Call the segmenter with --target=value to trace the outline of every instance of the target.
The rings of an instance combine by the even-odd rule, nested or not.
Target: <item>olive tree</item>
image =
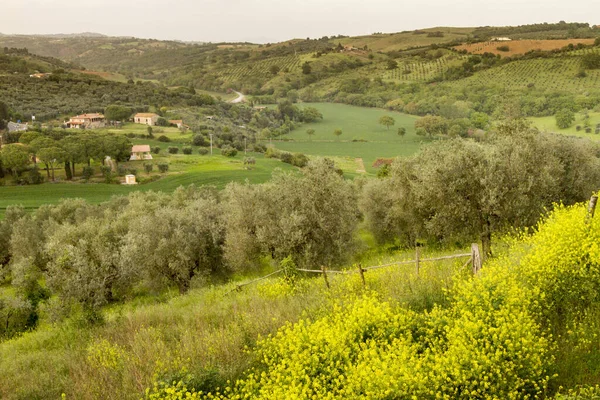
[[[301,172],[301,175],[281,172],[275,174],[270,182],[257,187],[233,184],[227,188],[227,235],[225,246],[226,258],[237,267],[242,266],[250,259],[256,259],[261,255],[268,255],[279,262],[290,255],[297,266],[312,267],[323,265],[337,265],[343,262],[352,252],[355,242],[355,233],[358,221],[357,201],[353,185],[342,178],[337,172],[332,162],[323,159],[310,162]]]
[[[153,212],[146,212],[133,221],[132,228],[124,239],[123,258],[126,264],[140,266],[138,273],[155,286],[163,286],[176,285],[181,294],[186,292],[194,279],[209,277],[223,273],[223,246],[225,235],[221,207],[216,198],[208,196],[159,208]]]

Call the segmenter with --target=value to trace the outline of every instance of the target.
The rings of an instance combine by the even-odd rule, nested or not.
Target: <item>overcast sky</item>
[[[393,32],[438,26],[514,25],[557,21],[600,23],[600,0],[594,0],[349,0],[83,0],[0,0],[0,34],[34,34],[95,32],[109,35],[193,41],[236,41],[271,42],[297,38],[329,36],[338,34],[359,35],[377,32]]]

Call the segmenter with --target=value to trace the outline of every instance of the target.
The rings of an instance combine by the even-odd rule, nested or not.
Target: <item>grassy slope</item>
[[[330,276],[331,290],[327,292],[319,275],[300,285],[300,290],[292,292],[276,278],[246,287],[241,292],[233,291],[236,285],[230,284],[195,290],[183,297],[166,294],[159,299],[139,298],[132,302],[106,311],[107,325],[94,327],[82,327],[72,321],[56,325],[45,324],[36,331],[0,345],[0,398],[7,399],[58,398],[64,392],[68,398],[87,399],[97,398],[140,399],[146,387],[150,387],[155,373],[162,377],[171,376],[183,366],[199,377],[209,371],[215,371],[217,382],[223,384],[225,379],[235,379],[252,361],[252,354],[244,351],[247,345],[251,348],[259,336],[272,333],[287,322],[293,322],[305,317],[319,317],[334,305],[363,291],[359,278],[356,274],[349,277],[337,275]],[[413,265],[381,269],[366,273],[367,284],[385,299],[419,309],[430,307],[435,302],[444,302],[443,288],[447,288],[464,260],[421,264],[421,279],[416,279]],[[363,266],[413,258],[413,252],[399,252],[362,259]],[[93,359],[95,352],[89,345],[108,340],[112,347],[100,347],[100,352],[106,353],[107,366],[99,365]],[[117,358],[125,361],[124,368],[118,372],[109,367],[114,355],[110,349],[118,349]],[[428,253],[423,256],[437,256],[439,253]]]
[[[420,148],[422,139],[415,134],[414,122],[417,118],[409,115],[383,110],[328,103],[308,103],[300,105],[316,107],[325,116],[322,121],[304,125],[285,137],[295,142],[276,142],[276,147],[284,150],[314,155],[363,158],[367,171],[373,172],[372,163],[379,157],[392,157],[413,155]],[[377,122],[382,115],[390,115],[396,120],[396,124],[388,130]],[[403,137],[397,136],[398,127],[405,127],[408,133]],[[338,140],[333,134],[335,129],[341,129],[343,133]],[[311,128],[316,131],[311,140],[307,134],[306,130]],[[351,142],[362,139],[368,142]]]

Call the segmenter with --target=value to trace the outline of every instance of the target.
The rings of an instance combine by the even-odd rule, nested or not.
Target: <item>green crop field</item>
[[[294,141],[286,142],[274,142],[276,147],[283,150],[295,152],[300,152],[310,155],[363,158],[367,172],[373,172],[372,163],[378,158],[383,157],[387,158],[414,154],[420,147],[421,143],[424,139],[415,134],[414,123],[417,117],[395,112],[379,109],[358,107],[340,104],[326,103],[307,103],[302,105],[315,107],[325,116],[322,121],[303,125],[285,137]],[[379,118],[384,115],[392,116],[397,123],[388,130],[378,123]],[[406,128],[406,134],[403,138],[397,135],[397,131],[400,126]],[[333,133],[335,129],[341,129],[343,133],[338,140]],[[314,129],[315,133],[311,139],[306,133],[307,129]]]
[[[32,210],[44,204],[54,204],[62,199],[75,198],[82,198],[92,203],[99,203],[107,200],[114,195],[124,195],[136,190],[172,192],[180,186],[197,185],[212,185],[222,189],[229,182],[243,182],[247,180],[252,183],[261,183],[269,180],[274,169],[292,170],[291,166],[275,159],[265,159],[262,155],[252,154],[256,160],[256,164],[250,169],[246,169],[243,164],[244,153],[240,153],[234,159],[215,154],[214,156],[182,155],[170,156],[170,170],[174,172],[156,181],[140,185],[128,186],[116,184],[94,183],[48,183],[40,185],[24,186],[8,186],[0,187],[0,219],[3,215],[7,206],[18,204]],[[138,168],[140,180],[147,176],[142,170],[142,162],[128,162],[127,165]]]

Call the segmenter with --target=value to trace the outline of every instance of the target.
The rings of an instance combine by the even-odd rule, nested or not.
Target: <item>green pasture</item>
[[[247,180],[252,183],[261,183],[270,179],[273,171],[277,168],[284,170],[292,170],[291,166],[275,159],[267,159],[259,154],[251,154],[256,160],[256,165],[247,170],[243,163],[244,154],[242,153],[231,159],[220,155],[207,156],[191,155],[173,155],[169,157],[170,169],[169,173],[160,179],[148,183],[131,186],[101,183],[46,183],[41,185],[21,186],[6,186],[0,187],[0,218],[4,213],[8,205],[21,205],[28,209],[33,210],[44,204],[57,204],[61,199],[82,198],[92,203],[99,203],[107,200],[114,195],[125,195],[133,191],[156,191],[171,192],[181,186],[196,185],[211,185],[221,189],[231,182],[243,182]],[[138,169],[138,180],[143,181],[149,177],[143,170],[143,161],[125,163],[129,166]],[[152,175],[160,175],[155,167]],[[154,161],[155,165],[161,158],[157,158]]]
[[[315,156],[328,156],[362,158],[368,172],[373,172],[372,164],[378,158],[387,158],[412,155],[418,151],[424,138],[416,135],[414,125],[416,117],[409,115],[381,109],[358,107],[341,104],[329,103],[303,103],[300,107],[315,106],[323,115],[323,121],[305,124],[284,137],[294,141],[282,142],[273,142],[276,148],[288,151],[299,152]],[[378,123],[382,115],[389,115],[395,119],[395,125],[388,129]],[[405,136],[401,137],[397,133],[399,127],[403,127],[407,130]],[[332,133],[337,129],[342,129],[342,135],[338,138]],[[305,132],[309,129],[315,129],[315,134],[311,137]]]
[[[589,113],[590,119],[590,126],[592,130],[592,133],[585,133],[583,114],[576,114],[576,120],[570,128],[562,129],[558,128],[556,124],[556,120],[554,116],[542,117],[533,117],[528,119],[533,122],[533,125],[542,131],[557,133],[586,138],[594,140],[600,140],[600,134],[595,134],[596,125],[600,123],[600,113]],[[577,125],[582,127],[581,131],[577,131]]]

